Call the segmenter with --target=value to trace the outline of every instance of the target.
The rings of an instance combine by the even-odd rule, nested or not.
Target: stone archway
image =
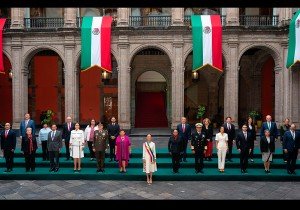
[[[147,46],[145,47],[139,47],[140,51],[135,51],[135,53],[132,57],[130,65],[131,67],[131,121],[132,127],[135,127],[137,98],[138,94],[136,82],[141,75],[146,72],[151,71],[155,71],[164,77],[166,81],[165,93],[166,101],[166,107],[167,127],[169,127],[171,120],[171,106],[172,102],[171,95],[171,61],[169,56],[167,52],[160,48],[155,46]],[[150,127],[156,127],[155,123]],[[156,84],[156,88],[158,88],[158,84]],[[155,83],[154,86],[155,89]]]
[[[42,47],[43,48],[37,48],[28,52],[24,62],[25,68],[28,69],[29,74],[28,77],[28,110],[31,115],[32,119],[36,120],[37,125],[41,123],[41,116],[44,111],[50,110],[54,111],[55,115],[53,121],[58,124],[62,124],[64,120],[65,116],[65,89],[64,85],[65,81],[64,74],[64,64],[63,59],[60,54],[57,53],[56,50],[51,49]]]
[[[260,113],[263,120],[269,113],[275,120],[275,75],[274,68],[276,61],[274,57],[276,54],[275,52],[271,53],[271,49],[266,50],[264,46],[262,47],[256,47],[250,48],[244,52],[239,61],[239,67],[240,65],[239,74],[239,113],[238,113],[240,125],[245,122],[248,116],[250,111],[256,111]]]

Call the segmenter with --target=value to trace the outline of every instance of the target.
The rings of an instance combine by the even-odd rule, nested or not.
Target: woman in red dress
[[[118,161],[121,174],[122,173],[126,173],[126,166],[128,165],[129,157],[130,153],[131,155],[131,143],[129,138],[126,134],[124,130],[120,130],[119,135],[116,140],[115,152],[116,156],[116,160]]]

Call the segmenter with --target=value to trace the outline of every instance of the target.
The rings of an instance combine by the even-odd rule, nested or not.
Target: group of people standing
[[[204,159],[211,160],[213,147],[213,129],[208,118],[204,119],[203,123],[198,123],[195,125],[196,131],[192,133],[191,130],[191,126],[186,122],[186,118],[182,117],[181,122],[173,132],[168,143],[168,150],[172,158],[173,173],[178,173],[180,166],[181,158],[186,163],[186,152],[189,140],[190,142],[191,149],[195,159],[195,173],[203,173]],[[232,150],[234,143],[235,143],[240,155],[240,163],[241,173],[247,173],[248,163],[249,157],[251,162],[253,162],[254,143],[256,139],[256,128],[253,123],[253,119],[249,117],[246,123],[242,125],[242,128],[240,132],[236,133],[236,129],[232,121],[231,117],[227,117],[225,123],[220,128],[215,138],[218,160],[218,169],[222,174],[225,170],[225,162],[232,162]],[[295,124],[288,125],[290,120],[286,119],[281,127],[281,140],[284,156],[284,160],[287,164],[287,174],[295,174],[297,156],[300,151],[300,133],[296,131],[296,127]],[[271,115],[266,115],[266,121],[262,125],[260,132],[260,149],[262,156],[262,160],[264,164],[265,173],[270,174],[270,165],[275,149],[275,142],[279,136],[276,123],[272,121]]]
[[[110,152],[110,162],[114,161],[118,162],[119,169],[120,173],[126,173],[126,168],[130,159],[131,149],[131,143],[130,139],[117,123],[115,117],[111,117],[111,122],[105,130],[102,123],[98,123],[93,118],[85,129],[81,131],[79,123],[73,123],[71,117],[67,117],[61,131],[58,130],[56,124],[52,124],[50,128],[45,122],[36,139],[35,132],[35,123],[26,112],[24,119],[20,124],[21,151],[24,155],[26,172],[35,171],[35,163],[36,151],[38,147],[38,140],[42,147],[42,157],[44,161],[50,160],[50,167],[49,172],[58,172],[61,149],[64,141],[66,150],[66,160],[73,159],[74,163],[74,172],[81,172],[81,160],[84,156],[84,148],[88,145],[91,161],[96,160],[97,172],[104,172],[105,162],[105,153],[109,147]],[[213,150],[213,128],[209,119],[205,118],[202,123],[197,123],[195,126],[196,130],[193,132],[185,117],[182,117],[181,122],[173,132],[168,141],[168,150],[172,158],[172,167],[174,173],[179,173],[180,162],[187,162],[187,151],[190,141],[190,148],[194,156],[195,162],[195,173],[203,173],[204,164],[204,160],[211,161]],[[253,119],[249,117],[240,132],[236,133],[236,129],[232,121],[231,117],[227,117],[225,123],[220,128],[215,138],[218,160],[218,168],[220,173],[225,172],[225,162],[232,162],[232,150],[234,142],[240,154],[240,163],[241,173],[247,173],[248,159],[253,162],[254,143],[257,131],[253,123]],[[297,156],[300,151],[300,133],[296,131],[296,124],[289,124],[289,119],[285,119],[284,123],[280,129],[280,137],[282,144],[284,161],[287,163],[287,172],[290,174],[295,174]],[[270,165],[275,149],[275,142],[279,136],[276,123],[272,121],[272,117],[268,115],[260,131],[260,148],[264,164],[265,172],[270,174]],[[6,172],[11,172],[13,169],[13,159],[16,146],[16,133],[12,130],[10,123],[5,123],[5,129],[1,134],[1,146],[6,162]],[[155,143],[152,140],[151,134],[147,134],[146,140],[143,144],[143,171],[147,176],[147,183],[152,184],[152,174],[157,171]]]

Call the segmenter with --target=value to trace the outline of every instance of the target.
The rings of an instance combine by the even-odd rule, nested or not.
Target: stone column
[[[239,26],[239,8],[226,8],[226,26]]]
[[[16,29],[20,29],[24,28],[25,9],[26,8],[11,8],[11,28]]]
[[[78,8],[64,8],[64,28],[73,28],[77,27],[76,25],[77,9]]]
[[[118,10],[117,15],[118,13],[117,20],[117,27],[128,27],[129,25],[129,16],[131,12],[131,8],[118,8]]]
[[[233,43],[228,43],[229,46],[228,51],[229,59],[228,66],[225,67],[224,96],[224,121],[227,116],[228,116],[232,117],[232,121],[233,119],[235,125],[238,125],[238,101],[239,75],[238,56],[238,42],[231,42]]]
[[[179,125],[181,118],[184,114],[184,73],[185,67],[184,69],[183,52],[183,41],[182,37],[175,37],[175,41],[173,41],[173,56],[172,61],[173,59],[172,70],[172,85],[171,89],[172,95],[171,102],[172,100],[172,108],[171,106],[172,114],[172,121],[171,128],[175,129],[178,123]]]
[[[183,26],[184,24],[184,8],[172,8],[172,14],[171,25],[174,26]]]
[[[292,12],[292,8],[278,8],[279,12],[279,16],[278,25],[281,26],[289,25],[290,21],[291,20],[293,15]]]
[[[79,90],[78,71],[76,66],[75,53],[75,43],[65,43],[64,49],[65,51],[64,67],[65,83],[65,117],[70,116],[72,117],[73,121],[79,121]]]
[[[129,56],[129,47],[128,36],[120,36],[118,45],[119,55],[120,61],[119,59],[118,74],[118,122],[121,128],[127,130],[131,129],[130,112],[130,87],[131,83],[130,82],[131,68],[129,65],[128,54]]]
[[[21,38],[16,36],[13,40],[11,48],[12,50],[12,69],[13,73],[12,84],[12,92],[13,114],[13,121],[12,128],[15,129],[19,129],[20,123],[23,118],[25,113],[28,112],[28,69],[23,67],[22,58],[23,60],[22,49]]]

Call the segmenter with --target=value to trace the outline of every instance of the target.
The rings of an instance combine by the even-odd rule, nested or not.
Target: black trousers
[[[204,166],[203,159],[204,155],[204,151],[199,150],[201,151],[195,151],[195,170],[199,172],[200,171],[202,170]]]
[[[8,169],[12,169],[13,167],[14,152],[13,152],[10,150],[4,150],[4,155],[6,162],[6,168]]]
[[[93,141],[88,141],[88,146],[90,154],[90,158],[95,158],[95,151],[94,153],[93,148],[92,144],[93,146]]]
[[[69,140],[65,140],[66,154],[66,158],[69,159],[70,157],[69,143]]]
[[[115,140],[109,140],[110,154],[110,159],[115,159]]]
[[[186,160],[187,154],[187,150],[188,140],[183,140],[183,155],[182,156],[183,160]]]
[[[59,167],[59,151],[49,151],[50,164],[50,168],[53,169],[58,169]]]
[[[173,170],[174,172],[178,172],[178,171],[180,167],[180,153],[172,153],[172,164]]]
[[[105,151],[96,151],[95,154],[97,162],[97,169],[104,169],[105,157]]]
[[[26,153],[24,153],[25,160],[25,164],[26,170],[27,171],[31,169],[31,170],[35,170],[35,165],[36,167],[35,160],[35,156],[36,156],[35,152],[30,153],[32,154]]]
[[[249,158],[252,159],[254,158],[254,152],[253,154],[254,148],[254,142],[250,147],[251,151],[249,155]]]
[[[234,140],[228,140],[228,152],[226,156],[226,157],[229,161],[230,159],[231,161],[232,155],[233,141]]]
[[[248,165],[249,149],[249,148],[245,149],[242,149],[240,155],[240,164],[241,170],[247,170]]]
[[[298,150],[296,149],[292,150],[294,151],[288,151],[287,156],[287,170],[291,172],[294,172],[296,168],[296,162],[298,154]]]
[[[42,141],[42,156],[43,160],[49,160],[49,155],[47,145],[47,141]]]

